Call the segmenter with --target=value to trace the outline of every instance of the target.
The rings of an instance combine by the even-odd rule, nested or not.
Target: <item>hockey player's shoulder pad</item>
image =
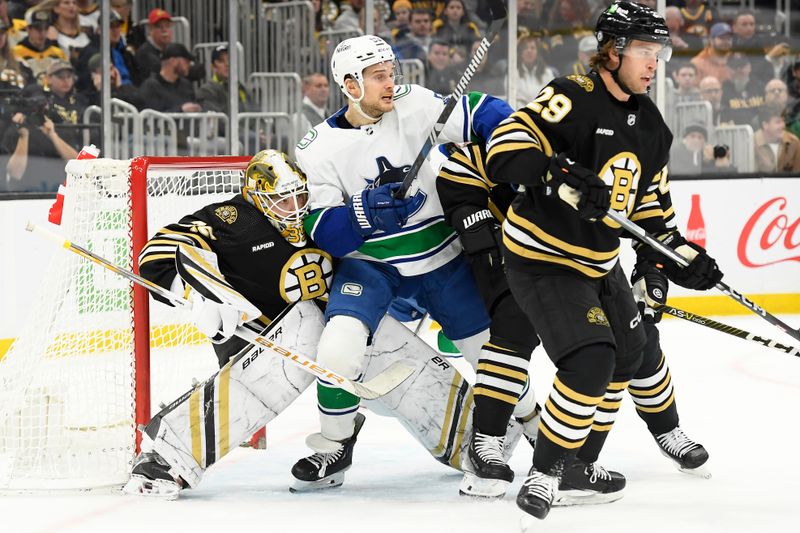
[[[315,126],[307,132],[302,139],[298,142],[296,146],[297,150],[303,150],[307,148],[313,141],[317,139],[318,133]]]

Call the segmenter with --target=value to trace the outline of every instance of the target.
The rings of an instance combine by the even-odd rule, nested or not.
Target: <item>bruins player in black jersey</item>
[[[503,226],[504,255],[510,289],[539,334],[547,353],[557,367],[553,388],[542,413],[532,467],[516,500],[521,509],[538,518],[547,516],[564,473],[576,463],[595,475],[608,476],[608,492],[615,492],[625,482],[621,475],[601,472],[582,455],[591,433],[600,443],[611,428],[620,397],[640,367],[646,338],[636,303],[618,261],[621,228],[605,215],[610,208],[637,222],[691,262],[684,269],[665,257],[656,260],[668,277],[677,284],[702,291],[711,288],[723,277],[714,260],[699,246],[686,242],[676,229],[668,227],[663,217],[646,216],[656,200],[646,196],[654,182],[663,184],[657,193],[668,195],[666,168],[672,135],[647,93],[654,79],[658,59],[667,61],[671,54],[669,33],[662,16],[641,4],[623,1],[612,5],[599,16],[595,32],[599,43],[590,74],[556,78],[534,100],[498,126],[488,144],[487,173],[494,181],[524,185],[526,191],[514,200]]]
[[[509,184],[496,185],[487,178],[485,171],[485,150],[483,144],[470,143],[462,148],[449,144],[449,160],[441,167],[437,179],[437,191],[446,221],[457,231],[491,320],[489,341],[483,346],[477,367],[474,391],[473,431],[468,454],[463,458],[465,475],[460,488],[462,494],[481,497],[503,497],[507,485],[515,478],[513,472],[503,459],[504,439],[508,423],[513,414],[522,425],[525,436],[533,444],[535,440],[539,418],[539,409],[528,381],[528,367],[532,352],[539,343],[536,332],[511,295],[503,268],[500,225],[516,193],[515,188]]]

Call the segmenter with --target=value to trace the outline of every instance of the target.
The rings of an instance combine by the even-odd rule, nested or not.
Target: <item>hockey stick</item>
[[[489,0],[491,14],[493,19],[485,35],[481,40],[478,48],[470,60],[465,70],[433,127],[426,141],[420,150],[411,167],[404,177],[401,187],[394,194],[394,198],[404,198],[408,190],[416,177],[418,172],[436,141],[455,107],[466,90],[469,83],[492,43],[501,29],[506,20],[507,12],[502,0]]]
[[[788,354],[800,357],[800,350],[791,346],[787,346],[773,340],[760,337],[757,335],[713,320],[696,314],[667,305],[661,305],[655,308],[669,314],[669,315],[725,333],[736,337],[755,342],[764,346],[771,347]]]
[[[414,369],[397,361],[368,382],[358,383],[342,376],[320,365],[315,361],[302,354],[287,349],[242,326],[236,326],[235,335],[252,344],[257,344],[266,348],[309,373],[323,379],[348,392],[367,400],[376,399],[388,393],[398,386],[413,373]],[[61,246],[121,276],[174,303],[179,307],[188,309],[192,306],[189,301],[130,271],[114,264],[100,256],[44,228],[28,222],[26,230],[40,234],[56,242]],[[244,317],[247,321],[255,317]]]
[[[642,242],[648,245],[685,268],[690,263],[682,256],[653,237],[642,228],[614,210],[609,208],[607,216]],[[714,286],[719,290],[770,323],[797,340],[800,340],[800,331],[792,328],[779,319],[721,281]]]

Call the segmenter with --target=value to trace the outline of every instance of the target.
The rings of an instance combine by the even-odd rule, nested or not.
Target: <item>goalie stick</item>
[[[689,262],[681,255],[659,241],[636,224],[630,221],[624,216],[610,208],[606,215],[630,233],[637,239],[653,248],[675,262],[684,267],[688,266]],[[745,296],[733,289],[725,283],[721,281],[714,286],[719,290],[762,318],[786,333],[796,340],[800,340],[800,331],[791,327],[750,300]]]
[[[736,337],[755,342],[764,346],[773,348],[790,355],[800,357],[800,350],[794,347],[784,345],[776,341],[758,336],[758,335],[718,322],[706,317],[667,305],[661,305],[656,307],[657,310],[661,310],[669,315],[725,333]]]
[[[396,362],[367,382],[359,383],[344,377],[320,365],[315,361],[304,355],[287,349],[256,333],[242,326],[236,326],[235,335],[249,342],[266,348],[309,373],[325,380],[335,386],[366,400],[376,399],[392,391],[413,373],[414,369],[398,361]],[[63,247],[121,276],[174,303],[178,306],[188,309],[192,306],[189,301],[130,271],[114,264],[102,257],[44,228],[29,222],[26,226],[27,231],[38,233],[56,242]],[[251,320],[256,317],[244,316],[245,320]]]
[[[477,69],[506,20],[507,12],[502,0],[489,0],[489,6],[493,19],[485,36],[480,40],[480,45],[471,58],[465,70],[435,123],[426,141],[420,150],[411,167],[404,177],[401,185],[394,194],[394,198],[404,198],[408,190],[416,177],[418,172],[444,127],[451,114],[467,87]]]

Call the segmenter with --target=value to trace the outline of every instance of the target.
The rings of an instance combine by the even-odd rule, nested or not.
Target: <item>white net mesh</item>
[[[0,364],[0,490],[79,489],[118,485],[125,483],[135,451],[135,366],[132,285],[127,280],[72,253],[60,250],[47,270],[33,314]],[[129,161],[98,160],[84,163],[79,173],[69,172],[61,235],[122,267],[131,270],[133,266]],[[150,300],[152,413],[190,388],[192,379],[203,380],[217,369],[217,361],[210,344],[187,321],[186,313]],[[225,200],[240,190],[241,165],[218,157],[214,169],[198,170],[198,163],[188,158],[185,163],[153,167],[147,174],[147,237],[162,226],[215,201]]]

